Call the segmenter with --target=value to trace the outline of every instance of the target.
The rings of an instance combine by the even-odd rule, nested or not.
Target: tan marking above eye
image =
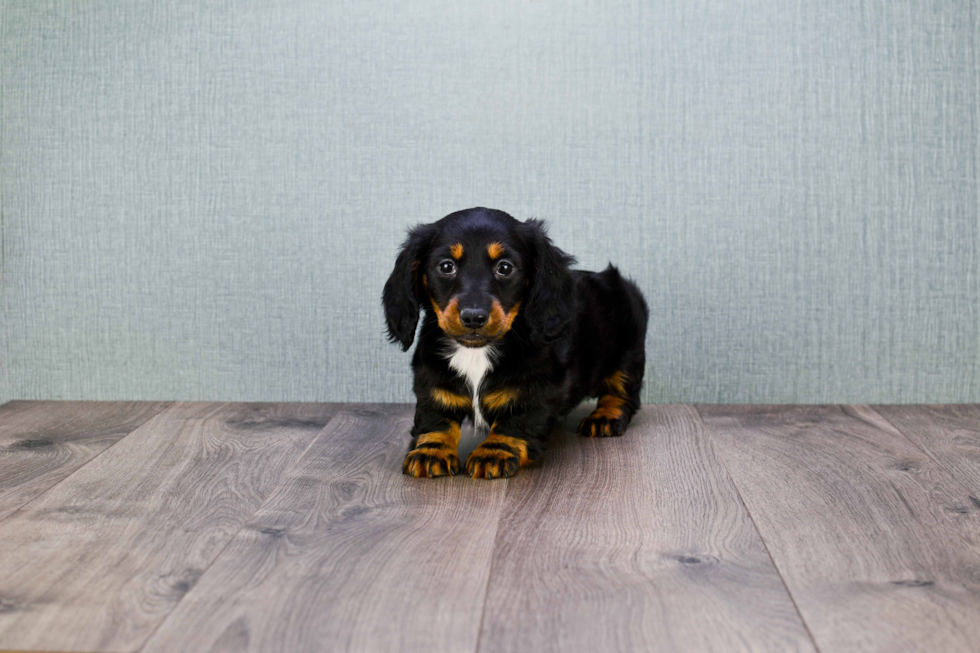
[[[450,252],[452,257],[457,260],[461,259],[464,251],[462,243],[455,243],[450,248]]]
[[[502,256],[505,250],[502,244],[498,242],[493,242],[488,245],[487,250],[489,257],[494,260]]]

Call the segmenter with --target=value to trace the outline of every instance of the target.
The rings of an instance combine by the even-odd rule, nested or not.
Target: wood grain
[[[701,413],[711,436],[819,648],[826,651],[977,651],[980,629],[980,510],[968,509],[967,491],[950,474],[867,407],[701,406]]]
[[[0,406],[0,521],[68,476],[168,406],[169,402],[95,402],[13,401]]]
[[[731,482],[705,440],[696,411],[691,406],[646,406],[635,418],[624,438],[587,440],[568,433],[556,441],[543,468],[523,471],[511,482],[496,544],[480,646],[480,651],[764,651],[813,650],[809,637]],[[579,417],[571,417],[569,431]]]
[[[980,509],[980,405],[910,406],[906,405],[874,406],[875,410],[935,460],[971,491],[968,503],[963,507]]]
[[[475,648],[485,593],[493,542],[507,482],[478,482],[468,478],[415,479],[401,474],[401,462],[408,448],[413,409],[409,406],[375,406],[342,411],[144,648],[144,653],[190,650],[231,651],[465,651]]]
[[[976,491],[979,406],[795,407],[702,406],[646,406],[624,438],[588,441],[566,433],[555,440],[545,463],[507,481],[419,480],[400,474],[412,413],[411,406],[288,404],[17,402],[0,407],[0,467],[21,474],[20,482],[0,486],[13,492],[53,482],[0,521],[0,649],[67,651],[297,651],[332,650],[577,651],[813,650],[813,641],[824,651],[974,651],[980,637],[980,509]],[[34,477],[15,463],[20,450],[58,452],[50,459],[21,458]]]
[[[19,512],[0,523],[0,603],[0,647],[20,649],[136,651],[197,580],[298,459],[335,412],[336,406],[320,404],[177,404],[154,417]]]

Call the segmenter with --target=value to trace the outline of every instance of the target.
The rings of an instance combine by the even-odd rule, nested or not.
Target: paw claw
[[[583,420],[579,429],[579,434],[584,437],[596,438],[621,436],[626,431],[626,420],[623,418],[613,419],[606,417],[594,417],[590,415]]]
[[[518,456],[511,452],[495,449],[485,449],[478,447],[470,456],[466,463],[466,471],[473,478],[483,478],[489,480],[499,478],[509,478],[517,474],[520,466]]]
[[[456,471],[460,470],[460,461],[454,452],[432,449],[419,450],[415,449],[408,453],[403,463],[403,473],[418,478],[434,478],[447,475],[454,476]]]

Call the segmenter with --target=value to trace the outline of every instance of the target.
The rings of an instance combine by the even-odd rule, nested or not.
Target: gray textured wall
[[[383,340],[379,294],[406,226],[477,204],[550,220],[555,240],[591,269],[612,260],[641,284],[651,304],[646,400],[707,402],[980,401],[980,167],[980,9],[977,2],[843,1],[475,2],[238,1],[2,0],[2,187],[2,398],[202,398],[248,400],[410,400],[409,356]]]

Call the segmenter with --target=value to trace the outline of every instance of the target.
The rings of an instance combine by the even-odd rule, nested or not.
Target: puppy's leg
[[[418,399],[414,424],[412,431],[414,437],[413,446],[405,458],[403,464],[403,473],[416,477],[429,478],[454,475],[460,471],[460,461],[458,457],[458,446],[460,438],[460,425],[470,407],[469,397],[452,393],[446,390],[434,389],[427,393],[417,393]]]
[[[520,467],[530,463],[529,451],[529,442],[519,437],[503,435],[497,431],[495,423],[486,439],[471,453],[466,463],[466,471],[471,477],[488,479],[501,478],[507,478],[516,475]]]
[[[419,384],[416,388],[417,405],[412,434],[414,438],[413,445],[403,463],[403,473],[417,477],[428,478],[443,476],[454,476],[461,468],[458,452],[460,436],[460,425],[465,417],[471,414],[471,398],[448,389]]]
[[[416,477],[431,478],[450,475],[454,476],[460,469],[460,461],[458,457],[458,448],[461,432],[459,423],[450,420],[445,428],[419,434],[415,442],[415,446],[406,456],[403,463],[403,473]]]
[[[618,371],[602,380],[597,408],[580,423],[579,434],[586,437],[606,437],[623,435],[633,415],[640,406],[639,392],[642,379],[622,371]],[[642,366],[638,372],[642,376]]]
[[[546,419],[529,418],[526,414],[502,416],[494,421],[487,437],[471,454],[466,462],[465,470],[471,477],[488,479],[507,478],[516,475],[521,467],[540,462],[544,452],[544,438],[549,432]]]

